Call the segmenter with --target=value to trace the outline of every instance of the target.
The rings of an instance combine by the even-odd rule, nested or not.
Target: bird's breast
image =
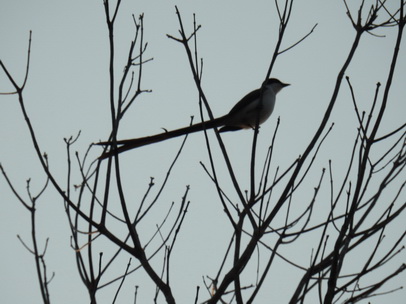
[[[264,91],[262,99],[262,108],[260,114],[260,123],[264,122],[269,118],[272,113],[274,109],[275,103],[275,93],[271,90],[269,89]]]

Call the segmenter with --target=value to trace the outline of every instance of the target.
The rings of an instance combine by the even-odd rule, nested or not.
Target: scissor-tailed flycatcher
[[[221,117],[211,120],[199,123],[183,128],[151,136],[117,141],[118,146],[116,150],[111,150],[104,153],[100,156],[100,159],[108,158],[116,153],[120,153],[142,146],[166,140],[172,138],[208,129],[221,127],[219,132],[235,131],[242,129],[251,129],[255,128],[257,121],[261,124],[267,120],[272,113],[275,105],[276,95],[281,89],[289,85],[282,82],[274,78],[270,78],[263,83],[262,88],[254,90],[245,96],[231,109],[229,113]],[[100,142],[99,145],[111,145],[113,142]]]

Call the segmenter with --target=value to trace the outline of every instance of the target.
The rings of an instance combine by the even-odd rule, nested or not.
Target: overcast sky
[[[145,136],[187,125],[191,116],[199,117],[198,96],[182,45],[167,38],[166,34],[178,36],[178,22],[175,12],[175,4],[179,8],[188,32],[193,28],[193,12],[202,26],[198,34],[199,56],[204,58],[203,86],[215,116],[224,115],[245,94],[259,87],[266,75],[278,34],[278,20],[273,1],[123,1],[116,26],[117,76],[121,73],[133,33],[132,15],[144,14],[145,40],[149,43],[145,57],[154,59],[144,66],[142,88],[153,92],[142,94],[123,122],[118,138]],[[22,0],[2,0],[0,6],[0,58],[20,84],[24,78],[29,31],[33,32],[30,72],[24,95],[28,112],[36,130],[41,149],[49,155],[51,170],[63,185],[66,177],[66,156],[63,138],[82,132],[75,148],[82,156],[90,143],[107,139],[110,128],[108,89],[108,38],[102,1]],[[296,47],[278,58],[272,76],[292,85],[279,93],[274,114],[260,129],[258,157],[264,159],[278,116],[281,120],[276,161],[284,169],[302,153],[320,122],[335,84],[335,78],[347,55],[355,35],[348,18],[342,1],[309,0],[296,2],[282,48],[286,48],[304,36],[318,23],[314,33]],[[162,204],[179,203],[187,185],[191,186],[189,197],[191,205],[173,262],[180,270],[174,273],[174,294],[186,296],[178,303],[192,303],[196,285],[202,286],[202,275],[215,276],[231,230],[213,186],[198,162],[209,164],[203,134],[193,134],[189,139],[162,198]],[[36,279],[33,258],[17,240],[17,233],[30,245],[30,229],[29,214],[17,201],[4,181],[0,178],[0,219],[2,250],[0,263],[1,295],[3,303],[40,303],[41,299]],[[49,287],[53,303],[88,303],[86,289],[81,284],[70,245],[69,231],[62,201],[51,187],[38,203],[38,237],[41,245],[48,236],[50,241],[46,257],[48,270],[57,274]],[[35,195],[45,180],[32,146],[16,97],[2,95],[0,99],[0,161],[21,193],[25,194],[25,181],[31,177],[31,188]],[[387,29],[376,32],[386,38],[365,35],[347,75],[351,77],[362,110],[368,110],[374,95],[376,82],[386,82],[397,30]],[[162,182],[182,140],[177,139],[125,153],[123,157],[125,184],[131,188],[136,202],[143,196],[152,175],[158,184]],[[347,84],[343,84],[337,105],[331,119],[336,126],[315,167],[314,179],[308,188],[313,189],[321,169],[332,158],[338,178],[344,173],[339,162],[347,160],[356,134],[357,124]],[[388,132],[405,122],[406,104],[405,78],[406,56],[403,42],[382,130]],[[249,167],[252,131],[243,131],[223,136],[243,189],[249,189]],[[151,303],[150,283],[140,271],[129,278],[118,303],[131,303],[133,286],[140,285],[140,303]],[[282,299],[293,291],[282,276],[271,280],[259,299]],[[400,303],[406,296],[405,290],[381,298],[388,303]],[[101,290],[100,303],[111,303],[114,289]],[[311,256],[310,250],[291,254],[290,258],[308,262]],[[0,92],[13,91],[4,75],[0,72]],[[382,290],[397,288],[406,281],[404,274]],[[128,259],[124,258],[114,271],[121,273],[125,268]],[[394,230],[402,231],[406,220],[403,214],[403,221],[397,221]],[[396,268],[405,257],[403,253],[391,267]],[[398,1],[391,1],[387,8],[393,9]],[[109,245],[106,241],[106,249],[99,249],[109,252]],[[94,149],[94,159],[100,151]],[[202,299],[208,295],[201,291]],[[225,184],[231,182],[224,176]]]

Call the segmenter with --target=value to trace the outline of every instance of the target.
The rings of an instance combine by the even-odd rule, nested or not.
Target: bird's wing
[[[251,102],[255,100],[260,98],[261,89],[257,89],[253,91],[244,96],[230,111],[228,114],[228,115],[232,115],[233,114],[238,113],[243,109],[250,105]]]

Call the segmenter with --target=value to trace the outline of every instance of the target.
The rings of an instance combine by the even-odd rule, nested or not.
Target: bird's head
[[[263,85],[265,88],[269,88],[273,90],[275,94],[277,93],[283,88],[290,85],[290,84],[283,83],[279,80],[275,78],[270,78],[266,80],[265,80],[263,84]]]

